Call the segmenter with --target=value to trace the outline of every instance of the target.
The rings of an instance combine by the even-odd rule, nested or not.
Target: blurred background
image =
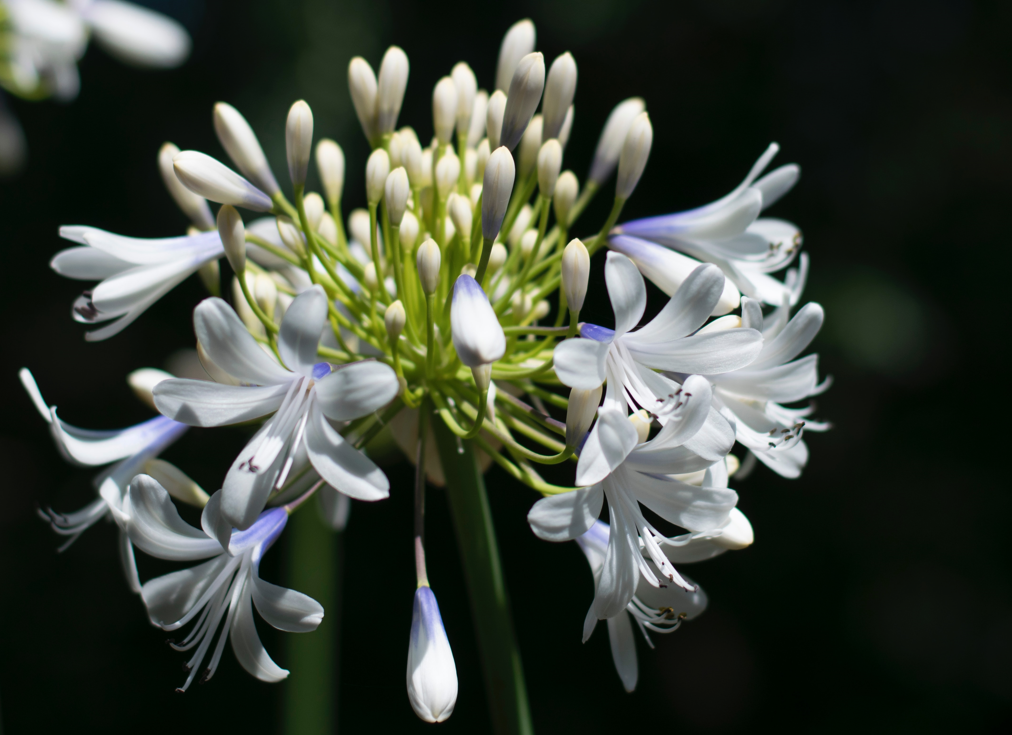
[[[385,47],[396,42],[410,55],[411,74],[401,120],[429,139],[431,87],[457,60],[468,60],[484,88],[491,88],[500,38],[514,20],[532,17],[546,61],[569,49],[579,64],[575,125],[565,163],[584,179],[602,123],[615,103],[632,95],[645,97],[656,134],[649,166],[625,213],[627,219],[705,204],[732,189],[771,140],[783,146],[777,162],[802,165],[802,181],[770,214],[799,223],[813,264],[806,298],[826,306],[827,322],[813,345],[835,386],[819,400],[817,416],[835,422],[831,433],[808,436],[812,461],[800,480],[786,481],[762,466],[735,486],[756,532],[755,546],[685,570],[710,594],[708,612],[640,653],[640,687],[627,696],[615,674],[603,628],[581,645],[581,625],[592,594],[592,578],[577,546],[540,543],[524,521],[534,495],[493,468],[487,479],[537,731],[603,733],[622,727],[728,734],[775,727],[814,732],[1004,732],[1012,730],[1012,541],[1006,522],[1012,503],[996,436],[1004,422],[968,384],[999,359],[1005,301],[995,276],[1007,272],[1008,173],[1012,168],[1012,3],[947,0],[836,2],[773,0],[570,0],[497,4],[321,0],[150,0],[144,3],[185,23],[195,42],[190,62],[174,72],[137,71],[92,48],[81,62],[82,91],[74,104],[8,102],[25,130],[30,155],[22,175],[0,183],[0,218],[7,312],[1,372],[5,411],[0,438],[4,501],[0,505],[0,708],[5,733],[86,731],[162,733],[194,726],[250,732],[281,731],[285,689],[299,686],[299,670],[284,684],[264,685],[242,671],[229,650],[212,681],[178,696],[183,656],[170,650],[122,579],[110,523],[91,529],[67,553],[35,514],[37,505],[72,511],[92,500],[91,471],[65,465],[17,379],[16,369],[27,365],[64,420],[88,428],[118,428],[150,417],[125,384],[124,375],[193,345],[190,310],[205,294],[196,277],[174,290],[117,338],[88,345],[69,310],[82,285],[56,276],[46,264],[61,247],[59,224],[86,224],[145,238],[181,234],[187,225],[163,188],[155,161],[164,140],[224,158],[211,126],[212,103],[227,100],[250,119],[279,175],[285,171],[284,122],[290,102],[303,97],[313,107],[317,135],[339,140],[349,159],[344,211],[364,205],[363,170],[367,149],[347,93],[346,64],[356,54],[377,66]],[[405,694],[404,672],[413,590],[410,467],[391,464],[391,500],[354,506],[343,545],[343,606],[325,622],[339,627],[340,685],[333,695],[342,732],[423,732]],[[456,710],[441,732],[486,732],[487,714],[468,603],[444,495],[432,489],[428,508],[429,564],[461,679]],[[212,491],[245,438],[236,432],[195,429],[164,455]],[[601,194],[573,234],[591,235],[606,216],[611,194]],[[285,537],[264,561],[263,578],[286,583]],[[286,637],[261,624],[266,648],[283,667],[290,660]],[[586,319],[612,324],[603,293],[602,260],[594,262],[601,310]],[[142,557],[142,579],[169,569]]]

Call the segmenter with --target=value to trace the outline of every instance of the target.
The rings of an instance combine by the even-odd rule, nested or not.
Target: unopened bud
[[[378,205],[383,198],[386,181],[390,171],[389,157],[386,151],[381,148],[376,148],[368,158],[366,169],[366,186],[367,200],[370,207]]]
[[[256,186],[271,197],[279,191],[279,187],[266,159],[265,155],[253,130],[239,111],[226,103],[219,102],[214,106],[213,117],[214,127],[219,140],[240,172]]]
[[[160,149],[158,157],[159,169],[164,183],[170,194],[179,207],[192,223],[202,230],[206,231],[214,228],[214,219],[206,200],[188,189],[178,180],[173,167],[173,157],[181,151],[173,143],[165,143]]]
[[[534,307],[533,312],[534,316],[532,321],[535,322],[547,316],[550,310],[548,302],[544,300],[540,300]]]
[[[424,182],[423,159],[422,150],[417,138],[401,136],[402,143],[401,156],[401,161],[403,166],[406,170],[412,188],[421,188],[425,185]]]
[[[432,165],[433,151],[430,147],[422,150],[419,182],[417,188],[427,188],[432,186],[433,182],[433,169]],[[415,186],[413,179],[412,186]]]
[[[305,101],[300,100],[293,104],[289,112],[286,125],[286,146],[288,165],[292,183],[296,186],[304,185],[312,149],[313,125],[313,116],[310,108]]]
[[[287,248],[300,257],[305,255],[305,243],[303,234],[294,224],[289,218],[282,216],[277,216],[277,229],[282,241]]]
[[[636,429],[638,437],[638,442],[641,444],[648,440],[652,421],[650,414],[643,408],[629,416],[629,420]]]
[[[589,180],[601,185],[613,172],[619,160],[629,129],[633,122],[645,109],[645,102],[640,98],[631,98],[622,102],[613,109],[606,122],[601,134],[596,150],[589,176]]]
[[[750,546],[754,541],[754,532],[750,523],[744,514],[736,508],[731,510],[728,523],[721,530],[721,534],[713,538],[712,542],[719,547],[731,550],[739,550]]]
[[[404,328],[406,321],[406,313],[403,305],[400,300],[396,300],[387,307],[384,317],[386,330],[391,342],[396,342]]]
[[[351,212],[348,220],[349,230],[351,234],[351,238],[368,249],[371,243],[371,221],[368,211],[358,208]]]
[[[590,428],[595,418],[602,394],[603,385],[590,390],[572,389],[570,394],[566,418],[566,446],[575,449],[579,447]]]
[[[542,143],[542,115],[535,115],[528,126],[521,140],[518,156],[518,171],[521,181],[527,180],[525,179],[535,168],[539,151]]]
[[[448,243],[452,241],[457,231],[452,219],[448,218],[444,220],[444,231],[443,242]]]
[[[510,200],[515,178],[515,167],[510,150],[505,147],[499,147],[490,156],[483,176],[482,222],[483,237],[489,240],[494,240],[500,230]]]
[[[622,199],[628,199],[634,190],[645,168],[651,148],[653,134],[651,124],[647,113],[643,112],[633,121],[626,138],[619,161],[618,176],[616,187],[616,197]]]
[[[450,142],[456,124],[457,106],[457,91],[453,79],[449,77],[442,77],[436,85],[433,94],[433,114],[435,135],[440,144],[444,145]]]
[[[376,137],[378,130],[378,86],[375,74],[366,60],[361,57],[355,57],[349,62],[348,78],[349,88],[355,110],[366,137],[370,142]]]
[[[564,250],[561,263],[561,278],[569,309],[574,312],[578,312],[582,309],[588,289],[590,266],[590,257],[588,251],[581,240],[573,238]]]
[[[417,252],[416,265],[423,291],[427,295],[434,294],[438,288],[441,259],[441,255],[438,244],[431,237],[420,245]]]
[[[460,175],[461,163],[459,159],[452,150],[447,150],[439,160],[435,168],[435,184],[439,193],[440,199],[445,201],[448,195],[456,186]]]
[[[534,229],[530,229],[523,233],[520,239],[521,258],[525,261],[530,258],[538,238],[538,231]]]
[[[141,368],[130,373],[127,377],[127,382],[138,398],[152,409],[157,411],[154,400],[152,391],[157,384],[165,380],[174,379],[173,375],[165,371],[153,368]]]
[[[404,167],[399,167],[390,172],[385,182],[385,197],[390,223],[395,226],[400,226],[406,209],[408,196],[410,192],[408,175]]]
[[[533,215],[533,210],[529,204],[525,204],[518,213],[513,225],[506,239],[511,249],[516,247],[520,244],[524,234],[529,229]]]
[[[483,90],[479,90],[476,94],[474,99],[467,136],[467,147],[474,148],[485,135],[489,97],[488,93]]]
[[[478,156],[477,151],[470,149],[466,149],[463,165],[465,182],[467,186],[471,186],[475,181],[477,169],[477,160]]]
[[[187,504],[199,508],[203,508],[209,500],[208,494],[194,481],[174,465],[164,460],[158,458],[147,460],[142,467],[143,473],[155,479],[166,491],[170,496]]]
[[[508,89],[519,61],[535,49],[536,33],[533,22],[528,19],[524,19],[512,25],[504,36],[500,49],[497,67],[496,80],[496,89],[504,91]]]
[[[369,262],[364,266],[363,273],[363,282],[369,292],[374,294],[377,293],[379,286],[379,280],[375,263],[373,262]]]
[[[543,55],[539,52],[534,52],[521,59],[517,67],[510,85],[503,117],[500,145],[504,145],[512,151],[520,141],[541,99],[545,83],[545,68]]]
[[[490,144],[487,138],[483,138],[478,144],[476,152],[476,164],[474,181],[478,182],[483,181],[484,175],[491,152]]]
[[[477,83],[474,73],[466,62],[458,62],[451,71],[451,77],[455,85],[457,96],[456,128],[458,140],[465,140],[469,130],[471,118],[474,108],[474,103],[477,92]]]
[[[532,301],[530,295],[515,291],[511,299],[511,305],[514,322],[518,324],[522,322],[532,308]]]
[[[554,209],[557,221],[568,226],[570,214],[579,194],[579,183],[573,171],[565,171],[559,177],[556,184],[554,198]]]
[[[229,205],[223,205],[219,210],[217,217],[217,225],[219,234],[225,254],[234,272],[239,275],[245,271],[246,259],[246,252],[245,231],[241,217],[235,208]]]
[[[317,192],[310,192],[304,196],[303,205],[306,213],[309,226],[314,231],[318,230],[325,211],[325,206],[322,198]]]
[[[183,151],[173,156],[173,167],[178,180],[191,191],[204,198],[215,202],[238,206],[255,211],[270,211],[274,206],[269,196],[242,177],[210,156],[196,151]]]
[[[382,135],[393,132],[400,112],[409,75],[409,63],[405,52],[397,46],[390,46],[386,52],[381,63],[378,80],[377,103],[377,132]]]
[[[495,91],[489,99],[486,112],[486,132],[490,147],[493,150],[499,147],[500,143],[501,133],[507,99],[505,92],[499,91]]]
[[[416,589],[410,632],[407,671],[407,689],[410,703],[417,716],[428,723],[442,722],[451,716],[454,709],[458,691],[458,683],[454,660],[435,597],[430,587],[426,584]]]
[[[575,107],[570,105],[565,117],[557,138],[563,148],[565,148],[568,142],[573,126],[575,111]]]
[[[470,200],[473,208],[477,207],[480,198],[481,198],[483,187],[481,183],[476,183],[471,186],[470,193]]]
[[[408,139],[397,132],[390,134],[387,147],[392,169],[403,166],[403,154],[404,146]]]
[[[264,273],[257,275],[253,294],[257,303],[269,318],[273,318],[275,311],[278,295],[277,285],[272,277]]]
[[[544,136],[545,140],[559,137],[563,124],[574,98],[577,82],[577,66],[570,52],[566,52],[554,60],[548,73],[544,94],[544,100],[542,109],[544,120]]]
[[[455,228],[460,235],[462,241],[469,243],[472,228],[473,218],[471,203],[467,197],[457,194],[452,194],[449,199],[448,206],[449,213]]]
[[[542,145],[538,155],[537,164],[539,191],[541,196],[549,200],[553,198],[558,179],[560,174],[562,159],[562,144],[556,139],[550,139]]]
[[[321,139],[316,145],[316,160],[317,166],[327,200],[336,208],[336,203],[340,201],[342,197],[345,174],[345,159],[341,147],[331,139]]]
[[[419,235],[419,223],[413,212],[407,211],[402,218],[399,231],[399,236],[401,245],[405,252],[410,253]]]
[[[338,238],[338,233],[337,226],[335,221],[329,212],[324,212],[317,230],[317,234],[328,243],[336,246]]]
[[[492,276],[501,269],[507,260],[508,252],[505,246],[501,243],[495,243],[492,247],[487,267],[487,273]]]
[[[484,291],[473,277],[461,274],[454,284],[451,309],[451,330],[453,344],[462,363],[468,367],[474,367],[495,362],[503,357],[506,345],[504,333],[496,315]]]
[[[488,391],[491,383],[491,376],[492,364],[485,364],[477,366],[471,368],[472,376],[479,393],[483,394]]]

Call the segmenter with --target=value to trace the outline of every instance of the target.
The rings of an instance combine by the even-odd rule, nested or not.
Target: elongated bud
[[[392,342],[396,342],[403,330],[406,323],[406,313],[403,305],[400,300],[396,300],[387,307],[384,317],[385,326],[388,336]]]
[[[421,187],[425,188],[433,186],[433,168],[432,164],[433,158],[433,148],[427,148],[422,150],[421,183]]]
[[[476,153],[475,181],[483,181],[484,174],[491,151],[488,139],[484,138],[479,142]]]
[[[579,312],[582,308],[587,293],[590,269],[590,257],[588,251],[580,239],[574,239],[564,248],[561,266],[561,274],[563,287],[569,308],[575,312]]]
[[[390,222],[393,226],[400,226],[406,209],[408,196],[410,192],[409,181],[405,168],[399,167],[390,172],[385,183],[385,192],[386,204]]]
[[[298,186],[304,185],[308,168],[308,163],[311,156],[313,131],[313,115],[309,106],[304,100],[298,100],[290,109],[287,120],[286,129],[286,147],[289,170],[293,185]]]
[[[380,135],[393,132],[401,109],[409,74],[409,64],[407,56],[403,50],[396,46],[390,46],[386,52],[381,63],[378,81],[377,104],[377,130]]]
[[[348,78],[349,88],[355,110],[366,137],[370,142],[375,139],[378,129],[378,86],[375,74],[366,60],[361,57],[355,57],[349,62]]]
[[[309,226],[314,232],[319,229],[325,210],[325,206],[322,198],[317,192],[311,192],[305,195],[303,204],[305,209]]]
[[[554,209],[557,221],[568,225],[571,211],[579,195],[579,183],[573,171],[565,171],[559,177],[556,184],[554,199]]]
[[[241,207],[255,211],[271,211],[273,204],[269,196],[230,169],[211,157],[196,151],[182,151],[173,157],[173,167],[178,180],[191,191],[211,201]]]
[[[445,631],[436,599],[430,587],[423,585],[416,590],[413,610],[407,667],[407,689],[410,703],[417,716],[428,723],[444,722],[452,714],[457,697],[458,685],[454,659]]]
[[[419,224],[417,219],[412,212],[406,211],[401,221],[399,233],[400,242],[405,251],[410,253],[419,235]]]
[[[338,238],[337,224],[329,212],[324,212],[317,229],[318,235],[331,245],[336,245]]]
[[[127,377],[127,382],[138,398],[153,410],[157,411],[152,392],[155,386],[162,381],[175,378],[172,374],[165,371],[153,368],[141,368],[130,373]]]
[[[573,101],[577,83],[577,68],[575,60],[570,53],[566,52],[554,60],[548,73],[544,94],[543,112],[544,122],[544,139],[558,138],[566,116]]]
[[[473,278],[475,277],[477,272],[477,268],[474,264],[468,263],[463,266],[461,270],[461,275],[467,275]]]
[[[492,307],[484,291],[473,277],[466,275],[460,275],[454,285],[451,310],[451,329],[453,344],[462,363],[469,368],[494,362],[502,358],[506,345],[504,332]]]
[[[467,147],[474,148],[485,135],[489,97],[488,93],[483,90],[479,90],[475,95],[467,134]]]
[[[159,152],[158,159],[159,169],[165,185],[174,200],[182,211],[194,225],[205,231],[213,229],[215,220],[205,199],[191,191],[180,182],[175,173],[173,165],[173,157],[181,151],[173,143],[164,143]]]
[[[534,307],[533,311],[534,315],[533,320],[535,323],[539,320],[547,316],[550,310],[548,302],[544,300],[540,300]]]
[[[476,183],[471,186],[470,192],[470,200],[473,208],[477,207],[478,201],[480,198],[482,193],[483,187],[481,183]]]
[[[277,219],[277,227],[279,235],[284,245],[294,253],[300,256],[305,256],[305,243],[303,234],[294,224],[289,218],[280,215]]]
[[[465,156],[463,164],[465,184],[469,187],[474,183],[477,170],[477,160],[478,156],[477,151],[468,148],[465,152]]]
[[[638,437],[638,442],[641,444],[648,440],[652,422],[652,418],[643,408],[628,417],[630,421],[636,429]]]
[[[496,78],[496,89],[504,91],[508,89],[519,61],[524,57],[534,51],[536,39],[535,27],[532,21],[527,18],[512,25],[504,36],[501,46],[498,60]]]
[[[433,114],[435,135],[440,144],[444,145],[450,142],[456,124],[457,106],[457,89],[451,77],[442,77],[436,85],[433,94]]]
[[[542,119],[541,115],[534,115],[522,138],[519,149],[518,160],[519,175],[522,181],[526,180],[527,175],[533,171],[536,165],[538,155],[542,142]]]
[[[498,235],[508,206],[515,179],[515,167],[510,150],[505,147],[499,147],[491,155],[486,166],[483,179],[482,218],[483,237],[492,241]]]
[[[487,364],[471,368],[472,376],[479,393],[483,394],[488,391],[491,383],[491,376],[492,364]],[[493,404],[492,395],[489,395],[489,411],[491,414]]]
[[[345,174],[345,160],[343,151],[337,143],[329,139],[321,139],[316,145],[316,161],[324,192],[329,203],[337,204],[342,199]]]
[[[583,441],[593,422],[602,396],[603,385],[590,390],[572,389],[570,394],[566,418],[566,446],[573,449],[578,448]]]
[[[490,276],[493,275],[501,269],[507,260],[508,252],[505,246],[501,243],[495,243],[492,247],[487,267],[487,272]]]
[[[572,130],[575,112],[575,107],[571,104],[565,116],[565,117],[557,138],[564,149],[568,142]]]
[[[367,201],[370,206],[376,206],[383,198],[387,178],[390,172],[389,156],[383,148],[378,148],[368,157],[366,171],[366,185]]]
[[[606,122],[601,134],[596,150],[589,176],[589,180],[599,185],[606,181],[614,170],[619,160],[629,129],[633,122],[645,109],[645,102],[640,98],[631,98],[622,102],[613,109]]]
[[[532,118],[541,98],[545,83],[545,67],[543,55],[539,52],[526,55],[518,64],[509,88],[500,137],[500,145],[504,145],[512,151],[520,140]]]
[[[417,254],[416,265],[423,291],[427,295],[434,294],[438,288],[441,259],[441,255],[438,244],[433,239],[429,238],[419,246]]]
[[[521,323],[533,307],[531,296],[523,293],[519,291],[515,291],[511,299],[511,307],[514,320],[517,324]]]
[[[477,92],[477,82],[473,72],[466,62],[458,62],[451,71],[451,77],[455,85],[457,97],[456,127],[458,140],[465,140],[470,127],[471,116],[474,110],[474,103]]]
[[[403,144],[401,152],[401,158],[402,164],[406,170],[412,188],[421,188],[424,186],[425,174],[423,167],[423,152],[417,138],[410,137],[403,140]]]
[[[235,208],[229,205],[223,205],[219,210],[217,217],[217,225],[220,238],[222,242],[225,254],[235,274],[241,274],[245,271],[246,259],[246,252],[245,231],[241,216]]]
[[[359,208],[351,211],[348,221],[348,225],[351,238],[368,249],[371,243],[371,223],[368,211],[364,209]]]
[[[194,481],[174,465],[162,459],[150,459],[143,464],[143,473],[155,479],[168,493],[172,497],[194,507],[203,508],[209,500],[208,494]]]
[[[528,230],[531,225],[533,217],[533,210],[529,204],[525,204],[519,211],[508,235],[506,240],[511,249],[517,247],[521,242],[524,235]]]
[[[472,207],[469,199],[463,195],[455,194],[451,194],[448,204],[448,208],[450,216],[456,230],[460,235],[462,241],[469,242],[473,221]]]
[[[391,167],[395,168],[403,166],[403,154],[404,146],[408,138],[400,135],[400,133],[395,132],[390,134],[387,148],[391,163]]]
[[[750,546],[754,541],[754,531],[746,516],[736,508],[731,510],[728,523],[721,530],[721,535],[713,538],[712,542],[719,547],[731,550],[739,550]]]
[[[374,294],[378,291],[379,285],[379,280],[375,263],[373,262],[369,262],[364,266],[363,273],[363,283],[369,292]]]
[[[456,185],[460,175],[461,165],[459,158],[451,150],[447,150],[436,165],[435,176],[435,183],[441,200],[445,201],[450,191],[452,191]]]
[[[616,187],[616,197],[626,199],[632,194],[646,166],[652,144],[653,131],[647,112],[643,112],[633,121],[626,138],[619,161],[618,176]]]
[[[254,132],[243,116],[233,106],[220,102],[215,105],[213,113],[213,122],[218,139],[240,172],[255,185],[270,196],[276,194],[280,189],[266,159],[265,155]]]
[[[553,198],[560,173],[562,160],[562,144],[556,139],[551,139],[543,144],[538,154],[537,164],[539,189],[540,195],[548,199]]]
[[[522,259],[525,261],[531,257],[538,235],[538,231],[534,229],[530,229],[523,233],[520,239],[520,247]]]
[[[507,100],[505,93],[501,91],[496,91],[489,99],[486,112],[486,124],[487,136],[491,149],[494,150],[500,146],[501,133]]]
[[[276,306],[278,294],[277,286],[273,278],[269,275],[262,273],[257,275],[253,294],[256,301],[262,310],[266,313],[268,317],[273,318]]]

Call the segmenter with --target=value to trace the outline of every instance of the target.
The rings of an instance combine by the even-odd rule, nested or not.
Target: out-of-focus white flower
[[[443,722],[453,713],[458,691],[458,683],[454,660],[435,596],[429,585],[422,585],[415,592],[407,666],[407,687],[409,700],[414,711],[424,721],[432,723]]]

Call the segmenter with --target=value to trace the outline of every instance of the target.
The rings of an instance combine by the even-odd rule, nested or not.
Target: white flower
[[[684,253],[698,260],[717,264],[744,295],[779,307],[786,295],[794,305],[801,294],[798,284],[782,283],[768,275],[789,265],[800,250],[802,240],[800,231],[794,224],[780,219],[759,218],[759,214],[789,191],[797,181],[801,170],[794,164],[785,165],[756,180],[780,148],[774,142],[759,159],[741,184],[726,196],[705,206],[683,212],[643,219],[621,224],[612,231],[612,235],[627,235],[653,242]]]
[[[451,331],[453,344],[461,361],[465,366],[474,368],[492,363],[502,358],[506,346],[505,335],[484,291],[473,277],[465,274],[458,277],[454,285],[451,309]]]
[[[125,530],[128,515],[124,508],[124,498],[128,484],[135,475],[143,471],[144,465],[183,435],[189,427],[161,416],[128,428],[110,431],[98,431],[81,429],[63,422],[57,415],[56,408],[45,403],[30,371],[23,367],[18,373],[22,383],[42,417],[48,422],[56,445],[66,460],[78,465],[95,467],[113,464],[94,479],[100,497],[79,511],[64,515],[48,508],[40,513],[58,535],[69,537],[59,550],[64,551],[86,530],[103,518],[114,520],[120,528],[119,547],[122,565],[132,591],[139,592],[140,586],[132,547]]]
[[[117,0],[84,0],[76,4],[84,20],[90,27],[96,40],[108,53],[124,63],[144,67],[171,68],[181,65],[189,55],[191,43],[188,33],[178,22],[164,15],[131,3],[121,2]]]
[[[185,691],[200,673],[202,682],[212,677],[218,665],[227,639],[231,637],[233,652],[243,668],[262,681],[273,682],[283,680],[289,674],[269,657],[257,634],[252,612],[254,604],[262,617],[275,628],[291,632],[314,631],[325,615],[322,606],[309,596],[260,580],[258,567],[263,556],[284,529],[291,506],[272,508],[264,512],[247,531],[231,531],[224,548],[213,535],[221,494],[217,492],[206,505],[202,518],[203,531],[183,522],[165,489],[152,478],[141,474],[132,481],[127,494],[127,506],[130,516],[127,526],[131,540],[140,549],[158,558],[181,562],[209,559],[200,565],[149,580],[140,590],[151,622],[164,630],[176,630],[197,619],[192,629],[182,641],[170,643],[177,652],[197,648],[185,667],[189,674],[179,692]],[[208,666],[201,668],[220,624],[222,628]]]
[[[458,691],[458,682],[453,655],[445,631],[435,596],[428,584],[418,587],[415,593],[411,626],[407,667],[407,690],[412,708],[422,720],[432,723],[443,722],[453,713]]]
[[[233,310],[222,299],[206,298],[194,311],[194,325],[199,342],[212,363],[245,385],[227,385],[188,380],[164,381],[154,389],[156,407],[165,415],[192,426],[220,426],[248,421],[273,414],[234,460],[221,490],[221,522],[217,529],[218,537],[225,545],[233,527],[248,530],[263,509],[270,493],[284,484],[303,441],[312,466],[328,484],[351,497],[369,501],[388,497],[389,483],[381,470],[342,438],[329,421],[342,422],[365,416],[390,402],[400,390],[395,371],[381,362],[365,361],[338,367],[333,373],[329,364],[317,361],[317,349],[328,314],[327,296],[319,285],[301,293],[287,309],[278,334],[278,351],[287,368],[280,365],[258,345]]]
[[[41,87],[45,91],[51,91],[60,101],[69,101],[77,96],[81,84],[75,62],[83,55],[87,45],[87,30],[79,15],[68,5],[51,0],[6,0],[4,10],[13,31],[10,41],[12,46],[9,52],[10,77],[16,89],[34,92]]]

